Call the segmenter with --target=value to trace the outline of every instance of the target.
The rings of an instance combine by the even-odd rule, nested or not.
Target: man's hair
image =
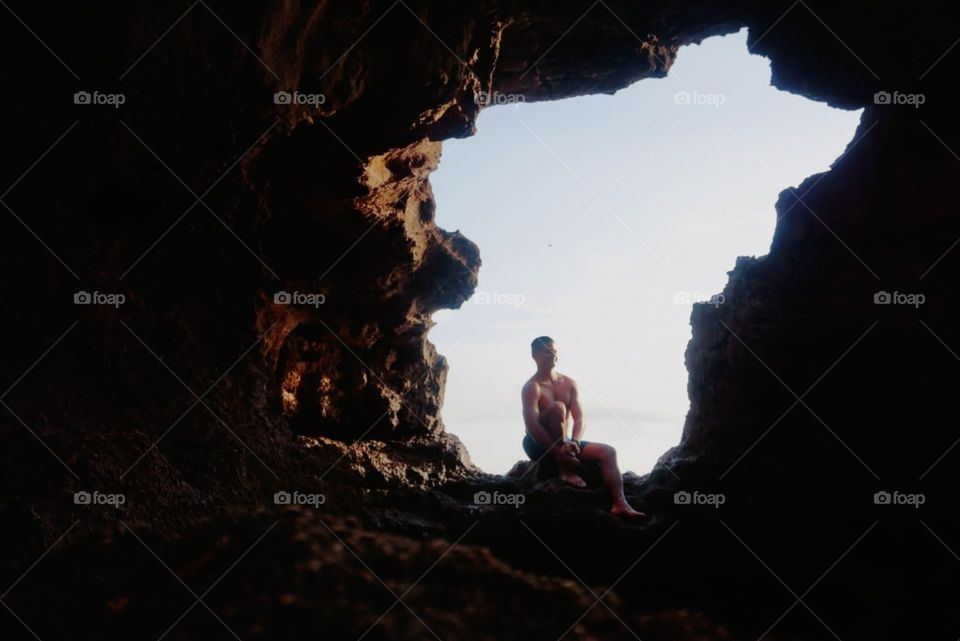
[[[534,354],[543,349],[546,349],[555,342],[551,337],[547,336],[539,336],[532,341],[531,346],[531,353]]]

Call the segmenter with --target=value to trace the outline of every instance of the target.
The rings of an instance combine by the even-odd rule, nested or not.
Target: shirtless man
[[[532,342],[532,356],[537,365],[537,371],[522,387],[523,415],[526,431],[523,441],[524,450],[532,461],[537,461],[549,454],[557,460],[560,479],[576,487],[586,487],[586,482],[574,471],[582,466],[582,462],[595,462],[599,464],[603,482],[613,499],[612,514],[631,517],[646,517],[644,513],[634,510],[626,500],[623,490],[623,481],[616,459],[616,451],[611,446],[580,440],[584,430],[583,412],[578,399],[578,389],[574,380],[556,371],[557,351],[552,338],[543,335]],[[572,434],[568,437],[569,418],[573,419]]]

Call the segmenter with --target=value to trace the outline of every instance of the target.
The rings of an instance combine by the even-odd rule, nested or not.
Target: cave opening
[[[852,137],[862,112],[841,110],[772,88],[768,60],[749,53],[745,31],[684,47],[666,79],[641,81],[612,95],[591,95],[551,102],[528,103],[522,94],[479,94],[485,105],[474,137],[444,142],[441,164],[431,179],[437,203],[437,223],[445,229],[458,230],[480,246],[483,264],[474,296],[458,310],[436,311],[430,339],[449,363],[442,415],[446,429],[462,439],[478,467],[501,473],[523,457],[520,388],[534,370],[528,347],[533,336],[553,335],[559,347],[558,370],[577,379],[588,426],[583,438],[614,444],[624,471],[647,472],[667,449],[679,443],[689,403],[684,351],[689,338],[692,303],[724,304],[723,288],[737,257],[767,254],[777,220],[774,206],[779,192],[830,166]]]

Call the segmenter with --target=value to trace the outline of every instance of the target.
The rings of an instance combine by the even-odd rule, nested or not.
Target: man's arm
[[[539,385],[531,381],[524,385],[522,390],[523,419],[527,431],[541,447],[549,451],[555,444],[552,438],[540,422],[540,415],[538,403],[539,393]]]
[[[580,441],[585,428],[585,423],[582,408],[579,401],[579,392],[575,381],[570,378],[571,386],[571,391],[569,411],[573,420],[572,433],[571,435],[573,440]]]

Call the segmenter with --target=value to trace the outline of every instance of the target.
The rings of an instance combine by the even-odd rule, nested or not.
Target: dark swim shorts
[[[523,436],[522,446],[528,457],[533,461],[538,461],[547,453],[539,443],[528,433]],[[589,443],[583,440],[577,441],[581,451]]]

